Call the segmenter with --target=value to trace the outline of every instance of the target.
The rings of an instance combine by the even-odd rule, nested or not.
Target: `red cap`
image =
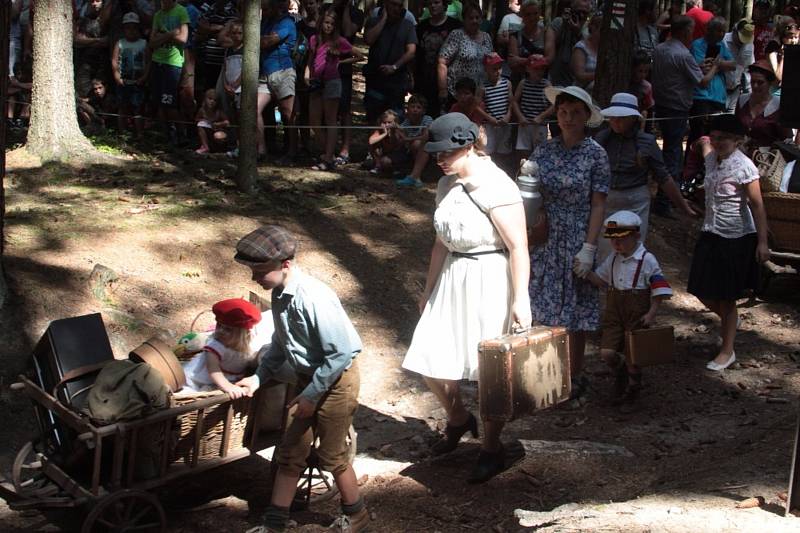
[[[526,66],[527,68],[542,69],[546,69],[548,66],[548,61],[543,55],[537,54],[533,54],[528,56]]]
[[[241,298],[234,298],[221,301],[213,305],[212,310],[216,318],[217,323],[227,326],[240,328],[249,329],[261,321],[261,311],[253,304]]]
[[[495,52],[490,53],[485,55],[483,59],[483,64],[486,66],[501,64],[504,62],[503,58]]]

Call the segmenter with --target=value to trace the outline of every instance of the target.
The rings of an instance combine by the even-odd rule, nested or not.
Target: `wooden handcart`
[[[268,394],[270,386],[282,386],[287,397],[292,388],[272,381],[261,387],[254,397],[230,400],[227,394],[214,392],[139,419],[100,426],[70,409],[24,375],[11,387],[27,395],[48,419],[47,423],[61,428],[62,442],[67,435],[71,444],[66,455],[64,443],[52,438],[52,433],[44,429],[40,438],[23,446],[13,463],[11,483],[0,483],[0,494],[14,510],[68,508],[80,509],[86,514],[80,529],[81,533],[120,531],[165,531],[166,517],[162,505],[152,491],[176,480],[245,458],[259,450],[278,444],[283,429],[261,432],[259,410],[263,405],[260,395]],[[145,457],[152,468],[148,475],[142,475],[142,448],[146,442],[151,453]],[[282,398],[284,407],[289,398]]]

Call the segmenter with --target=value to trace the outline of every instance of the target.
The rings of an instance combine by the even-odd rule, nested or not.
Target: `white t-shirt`
[[[753,216],[749,208],[745,185],[759,178],[758,170],[751,160],[737,149],[732,155],[722,161],[718,161],[716,153],[712,152],[705,159],[705,178],[704,183],[706,208],[702,231],[710,232],[725,238],[737,238],[756,232]]]

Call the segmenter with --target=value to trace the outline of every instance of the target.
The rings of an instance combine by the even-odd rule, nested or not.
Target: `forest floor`
[[[419,377],[399,368],[418,317],[416,302],[423,286],[431,244],[435,168],[421,190],[397,190],[390,180],[373,177],[353,163],[330,173],[307,170],[309,165],[279,168],[269,163],[259,166],[258,191],[250,196],[238,192],[232,180],[234,165],[223,157],[196,157],[193,153],[144,150],[122,143],[119,165],[78,168],[39,165],[11,151],[8,158],[5,268],[14,297],[0,315],[0,412],[6,421],[0,428],[0,472],[7,474],[17,450],[37,432],[31,404],[8,386],[29,365],[31,349],[52,319],[101,312],[117,358],[154,334],[174,341],[189,330],[193,318],[219,300],[261,291],[250,281],[248,270],[232,261],[236,239],[263,223],[282,223],[300,238],[299,264],[336,290],[364,342],[360,406],[354,424],[359,436],[355,467],[377,531],[749,531],[800,531],[800,519],[784,518],[779,494],[787,491],[798,412],[800,352],[798,279],[774,279],[764,296],[741,303],[742,324],[737,339],[737,363],[723,373],[708,373],[704,364],[714,356],[718,322],[685,288],[698,221],[653,217],[647,246],[658,258],[677,293],[659,315],[659,323],[675,326],[677,351],[674,363],[646,369],[641,410],[624,415],[607,404],[612,378],[597,357],[596,339],[591,340],[586,366],[593,387],[587,404],[549,409],[508,424],[503,439],[516,458],[506,471],[482,486],[464,483],[480,447],[476,440],[465,440],[454,454],[434,459],[426,451],[445,424],[444,413]],[[241,531],[255,524],[269,499],[269,463],[259,454],[158,492],[167,507],[169,532]],[[0,502],[0,528],[4,531],[51,531],[56,527],[36,511],[16,513]],[[319,531],[336,517],[338,507],[335,498],[294,515],[297,531]],[[92,293],[89,277],[98,263],[112,269],[119,276],[101,300]],[[761,507],[737,510],[736,502],[761,495]],[[477,413],[477,388],[465,385],[468,408]],[[355,155],[363,157],[363,137],[357,136]]]

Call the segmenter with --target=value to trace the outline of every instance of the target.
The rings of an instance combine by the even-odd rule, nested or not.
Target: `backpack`
[[[305,68],[308,59],[309,51],[309,42],[305,35],[302,31],[297,31],[297,36],[296,41],[291,53],[292,62],[297,72],[302,74]]]
[[[171,395],[161,374],[147,363],[138,363],[128,360],[115,360],[106,364],[98,374],[88,396],[87,405],[84,411],[93,421],[102,424],[110,424],[118,421],[139,418],[158,410],[170,407]]]

